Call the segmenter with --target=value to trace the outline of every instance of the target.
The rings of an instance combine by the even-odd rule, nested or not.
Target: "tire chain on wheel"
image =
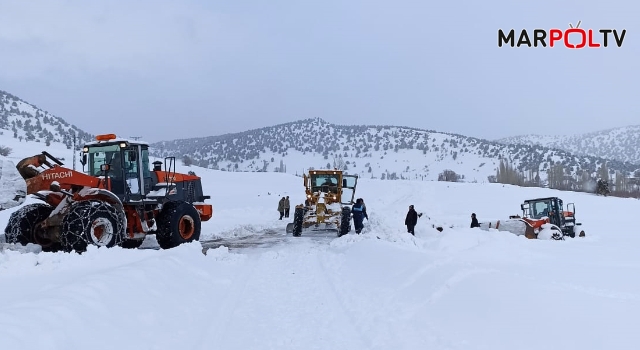
[[[27,205],[12,213],[5,229],[5,239],[7,243],[11,243],[25,245],[29,243],[34,243],[33,238],[31,235],[36,224],[49,216],[53,209],[50,205],[43,203],[34,203],[36,204]],[[25,230],[31,231],[26,234]]]
[[[89,200],[87,201],[75,202],[71,207],[68,213],[63,219],[61,240],[62,246],[65,251],[71,251],[75,250],[79,252],[85,251],[87,246],[94,243],[85,235],[89,235],[92,222],[90,219],[95,213],[103,213],[107,217],[114,219],[115,223],[114,230],[115,240],[112,246],[121,245],[124,238],[125,227],[124,226],[125,219],[124,212],[103,201]]]

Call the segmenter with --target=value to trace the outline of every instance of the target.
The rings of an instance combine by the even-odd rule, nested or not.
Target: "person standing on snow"
[[[480,227],[480,226],[476,217],[476,215],[477,214],[473,213],[471,215],[471,223],[470,227],[472,228],[476,227]]]
[[[410,205],[409,208],[405,221],[405,225],[407,226],[407,232],[408,232],[415,236],[415,234],[414,229],[417,223],[418,218],[422,216],[422,212],[418,214],[415,210],[413,205]]]
[[[290,209],[290,203],[289,196],[286,196],[284,203],[284,213],[285,211],[284,217],[288,218],[289,217]]]
[[[366,218],[368,221],[368,215],[362,198],[358,198],[356,202],[353,206],[351,211],[353,218],[355,230],[356,234],[360,234],[363,228],[363,220]]]
[[[282,197],[279,202],[278,206],[278,210],[280,214],[280,216],[279,220],[283,220],[282,219],[285,213],[285,197]]]

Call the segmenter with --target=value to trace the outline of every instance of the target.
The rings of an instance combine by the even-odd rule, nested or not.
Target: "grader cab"
[[[300,237],[303,231],[337,231],[338,237],[348,233],[351,228],[350,222],[351,208],[354,202],[355,192],[358,179],[357,175],[348,175],[339,170],[312,170],[307,174],[303,175],[306,199],[304,204],[300,204],[295,207],[294,218],[293,222],[287,225],[286,232]]]

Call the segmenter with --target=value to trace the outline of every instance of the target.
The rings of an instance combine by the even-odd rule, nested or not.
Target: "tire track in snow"
[[[197,347],[194,348],[205,350],[210,350],[213,342],[223,342],[229,333],[228,330],[230,323],[228,318],[233,317],[233,312],[240,303],[240,301],[246,292],[249,283],[253,278],[258,269],[259,263],[248,262],[254,266],[234,278],[223,300],[214,300],[219,307],[211,309],[212,315],[216,321],[210,324],[200,333],[200,338]],[[246,263],[240,266],[246,266]]]
[[[436,268],[444,266],[450,264],[454,260],[453,257],[447,257],[447,258],[436,260],[433,262],[425,265],[406,279],[405,282],[400,285],[395,291],[394,295],[401,292],[406,289],[414,285],[422,276]]]
[[[415,348],[448,349],[455,349],[456,345],[438,332],[431,322],[411,317],[406,310],[411,309],[412,305],[405,303],[407,299],[400,296],[385,298],[385,288],[363,289],[358,283],[349,283],[350,278],[342,275],[345,263],[340,261],[339,254],[328,259],[320,260],[324,271],[323,275],[329,280],[327,285],[332,287],[335,297],[361,337],[370,349],[411,349]]]
[[[344,302],[344,298],[341,295],[336,288],[336,283],[328,276],[333,276],[336,274],[328,274],[326,266],[321,260],[320,253],[316,257],[316,262],[320,268],[322,276],[326,283],[326,284],[331,291],[335,299],[337,304],[342,312],[347,318],[351,327],[354,331],[359,337],[362,343],[366,344],[367,348],[372,349],[373,346],[367,336],[365,336],[362,330],[358,325],[358,321],[354,319],[352,312],[348,310]]]
[[[449,293],[450,290],[462,282],[475,275],[496,272],[500,272],[499,270],[491,269],[474,268],[470,269],[469,268],[457,271],[442,283],[431,293],[427,299],[412,306],[412,310],[408,311],[408,316],[412,316],[420,312],[422,308],[437,301]]]
[[[273,250],[257,255],[253,255],[254,259],[245,263],[253,265],[251,271],[238,276],[238,281],[243,281],[227,291],[226,298],[220,301],[224,305],[216,310],[218,320],[207,327],[201,338],[199,348],[208,349],[214,346],[222,348],[261,349],[353,349],[366,348],[366,339],[352,336],[358,330],[353,327],[352,321],[336,299],[335,293],[323,278],[318,278],[323,272],[316,255],[327,249],[326,242],[303,239],[293,241],[295,246],[280,250]]]

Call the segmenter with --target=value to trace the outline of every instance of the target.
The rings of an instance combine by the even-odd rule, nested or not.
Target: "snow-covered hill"
[[[178,166],[178,172],[192,170],[203,177],[204,189],[214,207],[214,217],[203,225],[203,239],[223,238],[242,243],[243,249],[222,247],[202,253],[202,244],[195,243],[168,250],[89,249],[85,254],[0,252],[0,335],[2,349],[23,350],[62,349],[340,349],[529,350],[552,349],[635,349],[640,342],[640,333],[636,331],[635,315],[640,314],[640,282],[634,278],[640,271],[637,249],[640,239],[634,229],[640,201],[537,188],[521,188],[508,185],[360,179],[357,196],[365,199],[370,218],[362,235],[314,234],[296,238],[283,234],[288,221],[278,221],[277,202],[281,195],[291,195],[292,204],[304,200],[300,178],[285,173],[235,173]],[[503,232],[490,232],[468,228],[472,211],[483,221],[518,213],[523,199],[556,195],[576,205],[578,222],[582,222],[588,237],[560,241],[536,241]],[[409,204],[425,213],[416,226],[416,238],[407,233],[403,222]],[[0,212],[0,228],[5,225],[9,210]],[[443,232],[435,231],[431,223],[446,226]],[[156,247],[151,236],[145,246]]]
[[[606,160],[596,155],[608,156],[607,167],[612,175],[617,171],[630,174],[640,166],[619,159],[636,160],[640,158],[631,127],[624,132],[610,132],[604,136],[585,138],[584,142],[592,143],[566,150],[547,148],[555,142],[549,137],[537,144],[526,140],[536,140],[536,136],[516,138],[506,141],[496,142],[453,134],[396,126],[352,126],[331,124],[319,119],[308,119],[234,134],[159,142],[152,145],[152,153],[158,156],[189,157],[196,165],[229,171],[273,171],[299,174],[311,168],[339,167],[368,178],[436,180],[446,170],[452,170],[465,182],[484,182],[495,174],[501,158],[506,160],[527,176],[533,177],[538,175],[543,182],[547,177],[546,171],[556,164],[562,164],[565,173],[584,179],[584,173],[594,175]],[[92,135],[47,112],[8,93],[0,91],[0,155],[3,146],[15,149],[54,147],[61,144],[68,150],[72,149],[73,135],[77,135],[77,150],[84,142],[92,140]],[[608,151],[597,151],[595,142],[602,142]],[[615,149],[628,156],[611,157]],[[623,138],[629,140],[621,147]],[[17,142],[4,141],[9,137]],[[591,154],[575,156],[586,152]]]
[[[540,145],[560,149],[576,155],[587,155],[640,164],[640,125],[634,125],[604,130],[595,132],[576,135],[565,136],[539,135],[523,135],[500,139],[497,142],[508,144]]]
[[[330,124],[320,119],[308,119],[234,134],[160,142],[153,144],[156,154],[164,156],[189,157],[196,165],[229,171],[276,171],[299,175],[310,167],[317,168],[334,167],[335,163],[345,162],[348,172],[371,178],[384,178],[436,180],[442,171],[449,169],[464,177],[463,181],[487,181],[487,177],[495,174],[501,157],[526,174],[539,173],[541,179],[546,178],[546,171],[554,164],[560,163],[572,174],[596,172],[604,160],[593,156],[575,156],[565,151],[535,145],[505,144],[459,135],[398,126],[350,126]],[[611,174],[617,170],[631,173],[640,166],[613,160],[606,163]]]
[[[60,118],[40,109],[34,105],[6,92],[0,90],[0,134],[10,136],[18,142],[25,143],[43,143],[42,147],[48,146],[52,143],[61,143],[65,145],[68,150],[72,148],[74,135],[76,135],[77,144],[81,144],[85,141],[90,141],[93,136]]]

